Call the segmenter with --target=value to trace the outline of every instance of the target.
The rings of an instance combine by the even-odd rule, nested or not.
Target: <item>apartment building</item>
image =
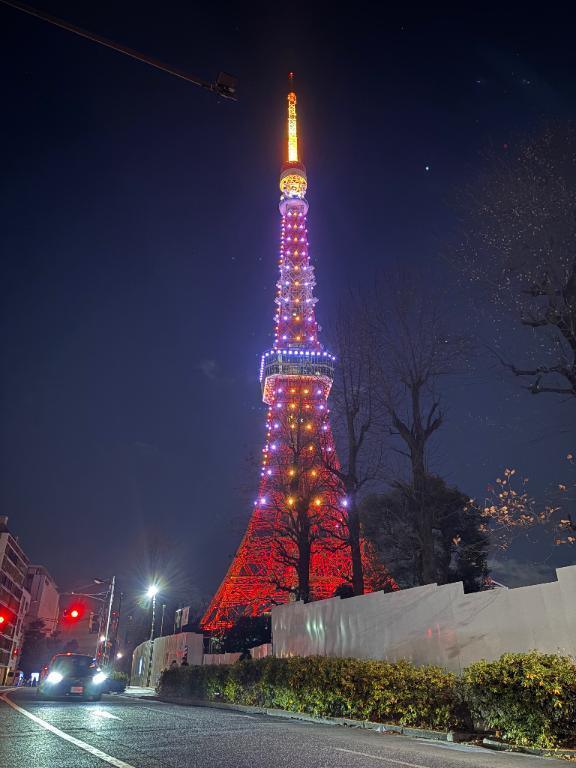
[[[9,684],[13,681],[21,649],[24,626],[24,620],[30,606],[30,594],[25,588],[25,583],[29,562],[18,541],[8,530],[8,516],[0,516],[0,684]]]

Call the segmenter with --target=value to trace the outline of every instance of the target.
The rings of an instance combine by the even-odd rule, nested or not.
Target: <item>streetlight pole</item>
[[[98,639],[96,649],[96,662],[98,659],[101,643],[105,643],[102,653],[103,665],[109,660],[108,643],[115,587],[115,576],[108,580],[108,586],[106,594],[108,599],[108,604],[106,616],[106,621],[104,634],[102,634],[102,623],[103,615],[101,615],[98,632]],[[93,580],[97,584],[101,584],[106,583],[106,580],[98,578]]]
[[[155,618],[156,600],[156,596],[157,592],[155,590],[152,596],[152,612],[150,632],[150,641],[152,642],[154,638]]]
[[[108,645],[110,625],[114,596],[115,584],[115,576],[113,576],[110,583],[110,592],[108,609],[107,616],[105,633],[104,650],[103,658],[105,663],[109,662],[109,654]]]
[[[150,687],[150,683],[152,670],[153,654],[154,631],[155,621],[156,599],[159,589],[157,586],[153,585],[148,588],[147,596],[152,598],[152,612],[149,643],[149,655],[147,675],[146,687]]]

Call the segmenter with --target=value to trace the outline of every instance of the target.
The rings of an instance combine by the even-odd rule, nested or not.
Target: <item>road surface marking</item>
[[[373,759],[382,761],[389,762],[400,765],[407,766],[410,768],[426,768],[428,767],[421,764],[416,764],[392,758],[380,756],[348,749],[340,748],[335,748],[335,751],[343,752],[357,755],[367,757]]]
[[[62,739],[72,744],[116,768],[135,768],[133,765],[109,755],[87,743],[80,740],[64,732],[16,704],[9,699],[7,695],[10,691],[0,694],[0,700],[7,704],[12,708],[30,719],[38,725]]]
[[[417,741],[426,742],[427,745],[451,750],[470,752],[482,753],[486,755],[486,748],[482,747],[474,746],[467,744],[445,742],[429,740],[418,738]]]
[[[90,710],[90,714],[94,716],[113,719],[119,720],[123,719],[105,710],[99,709]]]

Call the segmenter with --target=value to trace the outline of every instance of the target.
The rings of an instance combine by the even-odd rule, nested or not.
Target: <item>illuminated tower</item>
[[[345,526],[346,498],[330,467],[337,467],[335,447],[329,420],[328,396],[332,385],[335,359],[320,343],[315,315],[314,268],[310,263],[306,219],[309,207],[306,199],[307,175],[299,154],[295,92],[288,93],[287,154],[280,176],[281,237],[276,302],[274,346],[262,356],[260,376],[264,401],[268,406],[266,443],[263,452],[260,487],[253,512],[243,539],[224,579],[203,618],[202,625],[205,630],[222,630],[243,615],[254,616],[264,613],[274,604],[287,602],[295,596],[313,599],[331,597],[339,586],[352,580],[350,550],[343,541],[342,532]],[[366,590],[381,588],[386,581],[394,586],[384,569],[375,564],[363,544]]]

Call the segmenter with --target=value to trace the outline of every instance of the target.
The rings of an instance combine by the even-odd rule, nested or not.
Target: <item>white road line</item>
[[[483,753],[485,756],[487,751],[485,747],[479,747],[466,744],[446,742],[441,741],[427,740],[419,737],[416,741],[425,742],[427,746],[458,751],[477,753]]]
[[[80,740],[64,732],[16,704],[9,699],[7,695],[10,691],[0,694],[0,699],[12,708],[30,719],[38,725],[62,739],[72,744],[116,768],[136,768],[133,765],[109,755],[87,743]]]
[[[378,760],[382,761],[389,762],[400,765],[407,766],[410,768],[429,768],[421,764],[416,764],[392,758],[381,756],[371,754],[352,750],[343,748],[334,748],[336,751],[348,753],[370,758],[374,760]]]
[[[120,720],[123,719],[111,713],[106,710],[98,709],[90,709],[90,715],[100,717],[112,719]]]

